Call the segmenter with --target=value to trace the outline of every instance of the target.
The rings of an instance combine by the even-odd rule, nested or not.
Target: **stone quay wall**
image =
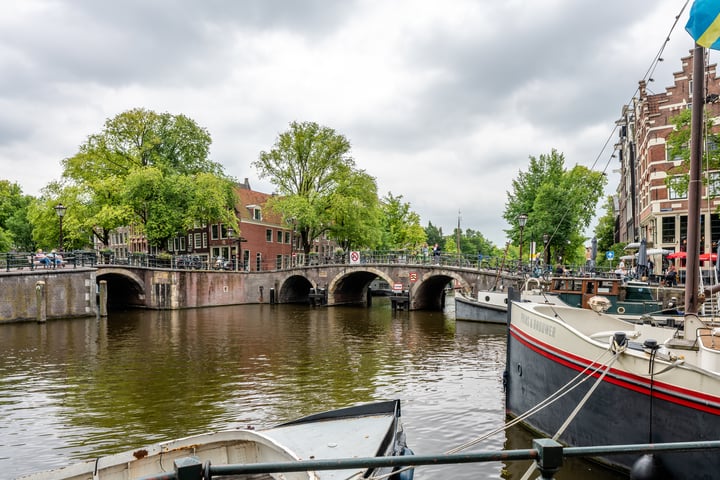
[[[23,271],[0,272],[0,323],[23,321],[44,321],[48,319],[97,316],[98,312],[97,301],[96,270],[91,268],[61,268],[57,269],[38,269],[31,272]]]

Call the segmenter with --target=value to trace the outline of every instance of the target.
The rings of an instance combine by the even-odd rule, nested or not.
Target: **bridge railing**
[[[180,255],[135,253],[122,258],[117,257],[113,254],[88,250],[77,250],[68,252],[60,252],[62,262],[51,261],[44,263],[38,260],[34,252],[8,252],[0,253],[0,271],[23,270],[34,270],[38,269],[94,266],[101,264],[133,266],[147,268],[163,268],[205,270],[248,271],[278,271],[301,267],[358,263],[363,264],[390,265],[421,265],[483,270],[527,277],[544,278],[561,275],[570,276],[583,276],[614,277],[618,275],[612,267],[590,267],[586,264],[565,266],[564,273],[558,273],[553,266],[546,266],[541,263],[525,261],[522,265],[516,260],[509,260],[496,257],[443,253],[435,256],[430,252],[426,254],[401,250],[395,251],[360,251],[357,262],[351,262],[349,252],[327,256],[323,256],[316,254],[287,256],[282,259],[265,259],[259,263],[255,261],[248,265],[237,263],[235,258],[229,259],[190,254]],[[647,279],[656,284],[662,277],[660,273],[654,273]],[[636,279],[630,272],[626,279]]]
[[[0,253],[0,271],[10,271],[60,269],[65,268],[94,267],[97,263],[97,254],[93,251],[76,250],[67,252],[51,252],[44,255],[40,255],[36,252],[8,252]]]

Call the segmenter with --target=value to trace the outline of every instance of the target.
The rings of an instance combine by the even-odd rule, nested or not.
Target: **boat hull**
[[[642,375],[642,354],[616,363],[587,400],[558,440],[569,446],[617,445],[712,440],[720,439],[720,399],[717,388],[720,381],[716,374],[700,378],[698,371],[672,371],[667,375],[688,375],[688,383],[663,382],[664,375],[657,375],[652,384],[648,376]],[[536,315],[532,307],[524,308],[514,302],[511,308],[507,353],[506,384],[506,412],[513,417],[521,415],[559,390],[602,354],[602,345],[579,341],[574,331],[548,315]],[[549,437],[555,435],[601,374],[596,372],[594,377],[549,406],[525,420],[525,425]],[[720,468],[720,458],[716,451],[656,455],[674,478],[715,478]],[[615,468],[629,471],[639,455],[621,455],[598,459]],[[707,392],[698,391],[695,387],[704,383]],[[565,314],[571,315],[570,311],[561,311],[560,318]],[[665,366],[656,365],[656,372]]]
[[[488,292],[480,295],[487,299],[486,303],[464,296],[458,292],[455,296],[455,319],[460,320],[482,322],[486,323],[507,324],[507,293],[502,292]]]

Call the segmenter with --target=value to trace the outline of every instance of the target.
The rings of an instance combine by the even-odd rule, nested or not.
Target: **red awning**
[[[674,252],[667,255],[666,258],[671,259],[682,258],[686,258],[687,254],[687,253],[683,251],[678,251],[680,252]]]
[[[704,253],[698,256],[700,261],[705,261],[712,260],[713,262],[717,261],[717,254],[715,253]]]

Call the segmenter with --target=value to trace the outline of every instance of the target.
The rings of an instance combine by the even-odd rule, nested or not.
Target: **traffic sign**
[[[403,284],[401,283],[394,283],[393,286],[393,291],[397,292],[401,292],[403,289]]]
[[[359,264],[360,262],[360,253],[357,251],[351,251],[350,254],[350,264]]]
[[[418,278],[418,276],[417,272],[410,272],[409,275],[409,281],[412,282],[416,282]]]
[[[612,251],[607,251],[605,255],[606,257],[606,259],[611,260],[614,258],[614,252]]]

